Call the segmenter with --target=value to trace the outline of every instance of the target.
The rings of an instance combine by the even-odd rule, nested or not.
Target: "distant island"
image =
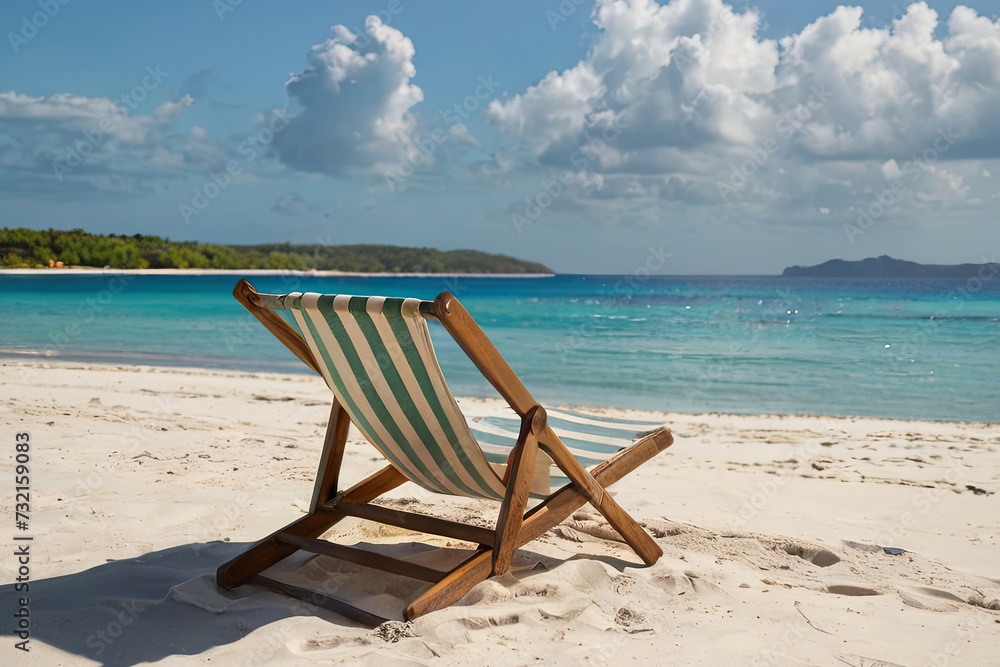
[[[885,255],[875,258],[869,258],[858,261],[849,261],[837,259],[828,261],[818,265],[806,267],[796,266],[785,268],[781,276],[788,277],[862,277],[885,278],[969,278],[975,276],[981,271],[988,271],[990,275],[1000,272],[1000,264],[991,262],[983,264],[938,265],[922,264],[892,258]]]
[[[552,270],[542,264],[519,260],[508,256],[469,250],[442,251],[430,248],[417,248],[386,245],[294,245],[289,243],[253,245],[221,245],[190,241],[178,242],[156,236],[139,235],[91,234],[79,229],[64,231],[4,227],[0,232],[0,268],[22,269],[27,268],[109,267],[119,269],[163,269],[333,271],[357,273],[534,274],[553,274]]]

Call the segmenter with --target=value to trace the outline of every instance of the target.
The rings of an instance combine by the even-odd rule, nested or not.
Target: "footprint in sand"
[[[959,607],[951,602],[964,603],[961,599],[954,595],[945,591],[924,587],[914,587],[912,588],[898,588],[897,591],[904,603],[918,609],[940,612],[952,612],[957,611]]]
[[[667,593],[671,595],[681,595],[697,592],[695,580],[699,578],[695,573],[688,571],[683,572],[675,572],[665,575],[657,576],[650,582],[655,586]]]
[[[789,542],[784,545],[784,549],[786,553],[800,558],[820,567],[828,567],[840,562],[841,558],[830,550],[812,545],[795,542]]]

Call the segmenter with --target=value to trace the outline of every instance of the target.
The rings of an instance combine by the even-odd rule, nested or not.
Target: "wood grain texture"
[[[242,554],[220,566],[217,571],[217,584],[225,590],[229,590],[241,584],[249,577],[259,573],[295,552],[297,548],[277,541],[276,537],[283,534],[312,538],[317,537],[348,515],[324,507],[315,513],[307,515],[264,538]],[[345,497],[352,497],[354,502],[368,502],[408,480],[392,466],[388,466],[354,486]]]
[[[441,323],[485,377],[521,418],[534,406],[538,404],[493,344],[467,311],[450,292],[446,291],[438,295],[434,301],[436,314]]]
[[[603,486],[580,464],[551,429],[546,426],[541,446],[552,458],[555,463],[581,492],[584,497],[603,515],[608,522],[636,552],[647,565],[653,565],[662,555],[662,551],[648,533],[605,491]]]
[[[478,583],[488,578],[492,569],[492,550],[483,549],[473,555],[447,577],[426,592],[406,608],[405,617],[409,620],[447,606],[459,600]],[[518,536],[519,547],[530,542],[560,523],[588,501],[574,486],[570,484],[527,513]],[[592,474],[601,486],[609,486],[634,470],[643,463],[670,445],[672,438],[667,429],[661,429],[620,452],[595,468]]]
[[[439,581],[445,576],[446,572],[358,548],[337,544],[324,540],[302,537],[286,533],[282,533],[275,539],[279,542],[313,553],[326,555],[359,565],[376,569],[424,581],[435,583]]]
[[[343,459],[350,423],[349,417],[336,398],[334,398],[328,423],[309,510],[311,514],[337,494],[339,481],[339,474]]]
[[[496,529],[496,540],[493,552],[491,570],[493,575],[503,574],[509,570],[512,558],[515,551],[532,480],[538,448],[538,443],[534,430],[536,424],[544,429],[545,419],[544,409],[537,405],[523,417],[519,437],[511,456],[508,460],[508,477],[506,493],[499,513]]]
[[[492,547],[495,540],[495,533],[488,529],[416,513],[370,504],[356,504],[343,501],[336,505],[337,510],[345,514],[385,524],[420,532],[444,536],[480,545]]]
[[[316,373],[321,374],[317,363],[307,345],[299,333],[280,316],[262,305],[256,291],[248,281],[241,279],[234,288],[233,294],[236,299],[298,358]]]
[[[461,599],[470,590],[477,584],[487,579],[491,572],[491,559],[492,549],[481,549],[467,559],[444,578],[408,605],[404,612],[404,617],[408,620],[412,620],[427,613],[446,607]]]
[[[668,447],[672,440],[668,429],[664,428],[640,440],[631,446],[622,450],[590,471],[595,480],[604,487],[610,486],[632,472],[645,462]],[[568,485],[533,508],[526,514],[519,538],[520,547],[529,542],[564,520],[588,501],[574,485]]]

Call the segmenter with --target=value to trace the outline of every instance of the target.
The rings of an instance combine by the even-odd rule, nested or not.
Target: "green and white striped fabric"
[[[324,379],[364,437],[411,480],[429,490],[449,494],[502,500],[505,490],[500,475],[518,436],[521,422],[517,416],[466,419],[455,400],[440,369],[418,299],[291,293],[281,299],[320,366]],[[548,411],[548,423],[585,468],[606,460],[644,434],[662,426],[658,423],[614,420],[565,411]],[[540,451],[531,487],[532,495],[544,495],[569,482],[547,456]]]
[[[419,313],[420,300],[377,297],[362,297],[295,293],[287,295],[282,303],[290,309],[302,335],[319,363],[325,380],[363,435],[409,479],[434,492],[502,500],[506,488],[474,439],[441,372],[424,318]]]
[[[580,463],[587,469],[606,460],[641,437],[662,427],[663,423],[634,420],[617,420],[564,410],[547,410],[547,423]],[[504,461],[515,444],[519,433],[520,419],[515,416],[507,417],[481,417],[469,418],[471,432],[480,444],[489,461],[499,463]],[[550,473],[550,484],[552,488],[557,488],[570,482],[554,464]]]

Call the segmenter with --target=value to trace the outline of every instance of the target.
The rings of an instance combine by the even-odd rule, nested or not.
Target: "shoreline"
[[[492,278],[542,278],[555,277],[555,273],[519,273],[515,274],[499,273],[428,273],[350,272],[326,270],[218,269],[126,269],[88,267],[65,267],[63,268],[38,268],[0,269],[0,275],[137,275],[168,275],[191,276],[227,275],[232,276],[290,276],[313,277],[432,277]]]
[[[191,365],[184,363],[187,359],[178,359],[177,364],[168,364],[159,359],[146,362],[130,361],[93,360],[86,357],[100,357],[100,353],[81,354],[79,358],[44,354],[38,351],[20,351],[0,348],[0,369],[10,366],[28,369],[43,369],[56,368],[95,371],[129,371],[141,373],[171,373],[193,375],[213,375],[232,378],[269,377],[280,382],[299,381],[306,378],[319,380],[318,376],[296,360],[287,362],[274,362],[287,366],[289,370],[248,367],[243,368],[219,365]],[[622,412],[638,415],[739,418],[838,420],[859,420],[901,423],[946,424],[963,424],[987,427],[1000,426],[1000,421],[897,417],[876,415],[803,413],[771,413],[749,410],[745,412],[719,411],[687,412],[640,409],[608,404],[600,405],[552,402],[539,399],[550,408],[564,408],[578,411],[599,413]],[[498,396],[456,395],[457,400],[503,402]],[[203,360],[210,364],[215,360]],[[221,364],[227,360],[217,360]]]

